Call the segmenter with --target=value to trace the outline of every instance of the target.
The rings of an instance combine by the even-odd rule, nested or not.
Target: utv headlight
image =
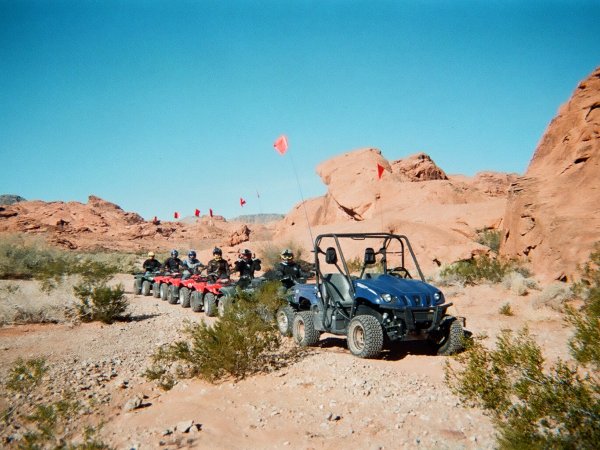
[[[438,304],[443,302],[443,295],[442,293],[438,291],[433,294],[433,299],[434,297],[435,304]]]
[[[384,293],[386,294],[381,294],[382,299],[386,302],[389,303],[394,299],[392,295],[388,293]]]

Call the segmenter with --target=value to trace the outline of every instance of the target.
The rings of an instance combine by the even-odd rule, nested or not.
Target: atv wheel
[[[160,297],[160,283],[156,282],[154,282],[152,286],[152,289],[153,297],[158,298]]]
[[[189,288],[185,287],[181,287],[179,291],[179,299],[182,307],[185,308],[189,308],[190,306],[190,292]]]
[[[452,320],[449,325],[444,326],[437,341],[435,340],[432,341],[437,350],[437,355],[448,356],[460,352],[464,347],[464,331],[461,323],[457,320]]]
[[[314,346],[319,341],[320,333],[315,329],[313,317],[313,313],[309,311],[302,311],[295,315],[292,327],[292,332],[294,340],[300,347]]]
[[[278,328],[282,336],[292,336],[292,326],[294,319],[295,311],[290,305],[286,305],[279,308],[276,314],[276,319]]]
[[[142,280],[139,278],[135,278],[134,281],[133,291],[134,295],[140,295],[142,288]]]
[[[230,308],[233,303],[233,299],[230,297],[226,296],[219,298],[218,307],[218,314],[221,318],[222,317],[224,316],[226,311]]]
[[[149,280],[144,280],[141,287],[141,294],[145,296],[149,296],[151,292],[151,289],[152,285]]]
[[[160,297],[163,301],[167,300],[168,296],[169,289],[169,285],[165,283],[161,283],[160,286]]]
[[[216,295],[210,292],[205,293],[205,313],[208,317],[212,317],[216,316],[218,312],[217,309],[218,305],[217,304],[217,300]]]
[[[203,307],[203,300],[202,293],[194,290],[191,294],[190,297],[190,304],[193,312],[201,312]]]
[[[169,288],[168,303],[171,304],[177,304],[179,300],[179,287],[178,287],[174,285],[170,285]]]
[[[381,351],[383,347],[383,331],[380,323],[374,316],[366,315],[358,315],[351,320],[348,327],[347,335],[348,347],[352,354],[358,357],[365,358],[371,358],[377,356]]]

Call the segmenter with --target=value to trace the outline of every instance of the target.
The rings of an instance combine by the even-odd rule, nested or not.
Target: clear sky
[[[323,195],[326,189],[314,171],[319,162],[360,147],[377,147],[389,161],[424,151],[446,172],[472,175],[483,170],[523,173],[545,128],[579,83],[600,63],[600,0],[512,1],[244,0],[223,1],[82,0],[0,1],[0,194],[16,194],[31,199],[87,202],[87,195],[94,194],[144,216],[171,219],[174,211],[191,216],[195,208],[231,218],[240,214],[287,212],[301,199]],[[287,155],[279,156],[273,148],[273,141],[284,132],[291,143]],[[243,208],[238,204],[241,196],[248,202]]]

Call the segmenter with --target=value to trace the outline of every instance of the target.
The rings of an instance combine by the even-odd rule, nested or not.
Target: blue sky
[[[378,147],[390,161],[424,150],[445,172],[472,175],[483,170],[523,173],[545,128],[579,83],[600,63],[600,1],[466,1],[239,0],[223,1],[26,1],[0,1],[0,192],[32,199],[86,202],[91,193],[144,216],[170,219],[174,211],[190,216],[196,208],[229,217],[262,212],[287,213],[300,199],[323,195],[326,189],[314,171],[319,162],[360,147]],[[284,132],[291,146],[283,158],[273,151],[273,141]],[[243,208],[238,204],[241,196],[248,201]]]

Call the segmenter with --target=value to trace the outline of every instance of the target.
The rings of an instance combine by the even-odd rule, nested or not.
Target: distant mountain
[[[234,218],[229,219],[230,222],[238,222],[251,223],[262,224],[270,222],[279,221],[285,217],[283,214],[267,213],[264,214],[255,214],[241,215]]]
[[[20,196],[16,195],[4,194],[6,195],[0,195],[0,205],[11,205],[19,202],[26,201],[26,199]]]

